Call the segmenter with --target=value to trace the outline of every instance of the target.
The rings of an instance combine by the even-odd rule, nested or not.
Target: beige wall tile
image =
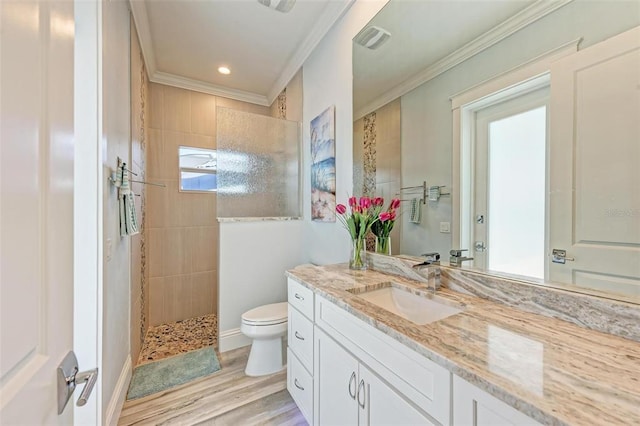
[[[251,113],[263,115],[270,116],[270,108],[267,106],[263,106],[235,100],[221,97],[216,97],[216,108],[228,108]]]
[[[150,278],[149,305],[149,326],[154,326],[163,324],[164,314],[163,315],[164,307],[164,277],[160,277],[156,278]]]
[[[147,226],[150,228],[160,228],[165,227],[167,222],[166,218],[169,200],[168,196],[169,192],[169,181],[156,180],[153,182],[164,183],[168,187],[160,187],[152,185],[147,185],[146,190],[147,197],[146,208],[146,216]]]
[[[212,95],[196,92],[191,92],[191,133],[196,134],[210,136],[215,136],[216,132],[216,97]]]
[[[178,189],[179,184],[177,180],[167,181],[166,190],[167,194],[166,196],[168,200],[166,214],[166,221],[165,223],[166,227],[179,227],[183,226],[182,216],[181,195]]]
[[[182,145],[212,149],[216,149],[216,105],[269,116],[269,108],[237,101],[230,100],[162,85],[152,84],[149,93],[149,121],[147,153],[148,157],[147,180],[165,183],[167,188],[147,187],[147,226],[148,274],[152,277],[148,281],[149,300],[147,304],[149,324],[154,325],[210,313],[217,309],[218,228],[216,206],[216,194],[186,193],[179,192],[179,180],[178,147]]]
[[[192,317],[192,296],[191,275],[179,275],[177,276],[165,277],[165,289],[164,312],[163,314],[165,322],[172,322],[181,320]]]
[[[177,320],[175,299],[176,295],[176,283],[178,280],[178,276],[174,276],[170,277],[164,277],[164,284],[162,288],[163,295],[162,324],[173,322]]]
[[[189,237],[189,232],[188,228],[165,228],[162,246],[163,254],[163,274],[165,277],[191,273],[191,264],[193,249],[192,245],[188,243]]]
[[[192,134],[186,135],[184,146],[211,149],[216,149],[216,140],[214,136],[207,136]]]
[[[189,229],[190,233],[190,243],[193,247],[192,268],[192,272],[200,272],[211,271],[217,269],[217,252],[218,246],[217,227],[195,227]]]
[[[164,102],[163,129],[166,130],[178,131],[187,133],[191,131],[191,112],[190,91],[174,87],[164,86]]]
[[[216,313],[217,309],[216,295],[217,281],[217,272],[213,271],[197,273],[192,274],[192,293],[193,301],[192,303],[194,316],[199,316]]]
[[[149,228],[147,236],[147,245],[149,248],[149,254],[148,261],[149,275],[151,279],[164,276],[163,265],[163,260],[164,252],[163,248],[164,238],[164,229],[160,228]],[[152,287],[151,291],[156,291]]]
[[[164,88],[165,86],[157,84],[151,83],[149,86],[149,127],[156,129],[163,129],[164,104]]]
[[[165,130],[163,133],[163,144],[164,146],[162,170],[158,176],[159,178],[176,180],[179,179],[179,146],[185,145],[186,139],[186,134],[179,132]]]
[[[149,180],[162,178],[165,174],[164,167],[164,152],[163,131],[156,129],[149,129],[148,134],[147,152],[148,150],[147,177]]]
[[[190,192],[184,192],[178,191],[178,194],[176,198],[178,205],[178,219],[181,227],[190,227],[194,226],[194,221],[193,217],[195,201],[202,194]]]
[[[198,198],[194,199],[192,215],[193,221],[192,226],[217,226],[217,194],[213,193],[209,193],[205,194],[198,194]]]

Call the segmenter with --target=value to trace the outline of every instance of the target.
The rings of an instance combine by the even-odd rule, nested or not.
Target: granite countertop
[[[522,311],[509,306],[442,288],[436,293],[442,298],[465,307],[463,312],[428,325],[417,325],[370,303],[345,290],[380,287],[384,283],[393,282],[424,291],[425,284],[405,278],[376,271],[351,271],[346,264],[323,266],[304,265],[287,271],[287,276],[300,283],[393,338],[540,422],[546,424],[595,425],[640,424],[640,343],[597,331],[589,330],[568,322]]]

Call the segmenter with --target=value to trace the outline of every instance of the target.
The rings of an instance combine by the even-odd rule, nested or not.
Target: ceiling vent
[[[296,0],[258,0],[259,3],[270,8],[280,12],[285,13],[289,12],[294,7]]]
[[[390,39],[391,35],[389,32],[382,28],[375,26],[370,26],[365,28],[361,31],[355,36],[354,41],[358,44],[370,49],[374,50],[378,48]]]

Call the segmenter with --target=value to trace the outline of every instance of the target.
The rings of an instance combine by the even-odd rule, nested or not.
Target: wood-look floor
[[[248,377],[244,373],[250,347],[246,347],[220,354],[221,370],[209,376],[166,391],[135,400],[125,402],[118,424],[122,426],[127,425],[270,425],[306,425],[305,420],[286,390],[286,370],[272,375],[259,377]]]

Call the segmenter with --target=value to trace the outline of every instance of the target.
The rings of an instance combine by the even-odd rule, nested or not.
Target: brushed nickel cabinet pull
[[[356,373],[354,372],[353,371],[349,381],[348,390],[350,397],[355,400],[356,398]]]

